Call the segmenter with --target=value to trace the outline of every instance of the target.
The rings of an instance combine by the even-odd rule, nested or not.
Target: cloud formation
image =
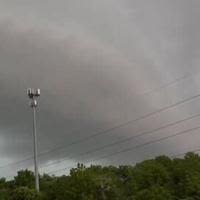
[[[199,57],[200,43],[198,35],[199,31],[199,2],[194,0],[190,1],[178,0],[171,2],[153,0],[149,1],[113,1],[81,1],[75,2],[71,0],[65,1],[24,1],[19,2],[7,1],[0,1],[0,61],[0,86],[1,90],[0,97],[0,142],[0,161],[1,165],[28,157],[32,154],[32,125],[31,111],[28,107],[28,100],[25,95],[27,87],[41,87],[42,95],[39,101],[38,122],[39,146],[40,152],[60,146],[66,146],[72,142],[144,115],[171,104],[190,97],[199,93]],[[197,100],[118,129],[112,132],[69,147],[62,151],[56,151],[49,154],[40,159],[41,164],[72,156],[72,160],[64,162],[62,166],[73,163],[87,161],[89,156],[91,161],[99,157],[149,140],[194,126],[198,124],[198,119],[177,127],[161,131],[155,135],[144,137],[94,153],[88,156],[75,157],[82,152],[86,152],[94,148],[129,137],[137,133],[143,132],[194,114],[199,112],[199,101]],[[138,160],[164,153],[180,152],[186,149],[198,146],[198,132],[180,137],[176,139],[156,144],[124,154],[115,156],[101,161],[101,163],[116,164],[133,163]],[[6,171],[8,175],[20,167],[31,166],[31,161],[2,171],[2,175]],[[184,76],[184,78],[162,89],[154,90],[161,86],[166,85]],[[47,170],[60,168],[55,165]]]

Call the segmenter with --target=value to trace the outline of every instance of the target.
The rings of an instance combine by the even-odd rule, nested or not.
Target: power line
[[[179,101],[173,104],[162,108],[142,116],[135,119],[133,119],[115,126],[106,130],[98,132],[92,135],[88,136],[85,137],[68,144],[67,146],[60,147],[46,151],[46,152],[38,154],[40,155],[40,156],[44,154],[50,153],[55,151],[67,148],[73,145],[81,143],[89,140],[90,139],[94,138],[100,135],[104,135],[118,129],[126,126],[132,123],[134,123],[138,121],[146,119],[152,116],[160,113],[170,109],[186,103],[191,101],[200,97],[200,94],[193,96],[189,98]]]
[[[172,126],[188,121],[199,117],[200,115],[200,113],[186,118],[173,122],[152,130],[153,131],[148,131],[135,135],[131,137],[125,138],[127,139],[122,140],[106,145],[99,147],[83,153],[79,154],[75,157],[67,157],[61,160],[59,160],[49,164],[43,165],[42,168],[45,167],[47,167],[58,164],[62,162],[67,160],[76,158],[81,156],[88,155],[88,154],[96,152],[100,150],[104,150],[106,148],[112,147],[112,146],[123,143],[127,141],[129,141],[138,137],[150,134],[152,134],[160,130],[165,129]]]
[[[133,147],[127,148],[123,150],[115,152],[111,154],[105,155],[107,156],[101,156],[103,157],[99,158],[98,159],[93,161],[93,162],[98,160],[98,161],[106,158],[111,157],[115,155],[128,152],[134,150],[132,149],[137,149],[148,145],[156,143],[161,141],[166,140],[170,138],[171,138],[181,135],[188,133],[192,131],[194,131],[200,129],[200,126],[193,128],[183,131],[177,133],[172,135],[160,138],[156,140],[154,140],[144,143],[140,145],[137,145]]]
[[[46,151],[46,152],[39,154],[40,155],[45,154],[59,150],[65,148],[67,148],[73,145],[83,142],[88,141],[88,140],[98,136],[106,134],[115,130],[128,125],[131,123],[133,123],[142,120],[159,113],[167,110],[177,106],[193,100],[200,97],[200,94],[196,95],[187,99],[183,100],[169,106],[167,106],[156,111],[150,113],[146,115],[140,117],[136,119],[131,120],[124,123],[118,125],[111,128],[97,133],[90,136],[85,137],[81,139],[75,141],[71,143],[64,147],[60,147]]]
[[[175,84],[179,82],[192,76],[192,75],[188,74],[190,75],[185,75],[174,80],[166,84],[162,85],[159,87],[149,91],[146,91],[141,94],[135,96],[135,97],[138,96],[149,95],[158,91],[164,88],[166,88]],[[102,134],[113,131],[114,130],[121,127],[128,125],[132,120],[125,123],[117,125],[116,126],[98,133],[91,136],[93,136],[94,136]],[[27,158],[16,162],[9,163],[3,166],[0,166],[0,168],[3,168],[16,165],[27,161],[33,159],[33,156],[31,156]],[[44,151],[38,154],[39,157],[46,154],[47,154],[67,147],[65,146],[59,146],[59,147]],[[69,144],[70,146],[74,144],[74,142],[73,142]],[[89,136],[84,139],[87,140],[90,136]]]
[[[174,158],[185,155],[186,153],[191,152],[195,152],[193,153],[198,152],[200,151],[200,148],[196,148],[198,149],[194,149],[189,151],[183,152],[185,153],[175,154],[168,157]],[[74,167],[74,166],[75,165],[71,166],[57,170],[48,172],[47,174],[51,175],[52,174],[65,170],[70,169]]]
[[[159,87],[149,91],[146,91],[141,94],[136,95],[135,97],[139,96],[148,95],[149,95],[156,92],[160,90],[168,87],[178,83],[179,82],[188,78],[192,76],[193,75],[185,75],[183,76],[178,78],[166,84],[162,85]],[[117,125],[113,127],[97,133],[87,137],[85,139],[83,138],[79,140],[77,141],[75,141],[69,144],[68,145],[67,147],[71,146],[78,143],[75,142],[82,142],[82,139],[85,141],[89,139],[105,133],[110,132],[121,127],[128,125],[129,123],[133,123],[133,120],[131,120],[124,123]],[[62,149],[66,148],[66,146],[58,146],[58,147],[48,150],[45,151],[40,153],[39,156],[41,156],[49,153],[52,152]],[[141,119],[135,119],[137,121]]]
[[[195,148],[197,149],[190,150],[183,153],[177,154],[175,154],[168,157],[174,158],[184,155],[189,152],[196,152],[200,151],[200,148]],[[74,165],[73,165],[60,169],[48,172],[48,173],[46,174],[51,175],[55,173],[69,169],[74,168]],[[13,176],[9,176],[5,177],[6,179],[11,178],[14,176],[13,174]]]
[[[184,155],[189,152],[199,152],[200,150],[200,148],[195,148],[197,149],[190,150],[183,153],[178,154],[174,154],[168,157],[174,158]],[[65,168],[60,169],[48,172],[48,173],[46,174],[51,175],[55,173],[69,169],[74,168],[74,164],[73,166],[69,166]],[[11,176],[4,177],[6,178],[6,179],[14,177],[15,175]]]
[[[86,163],[91,162],[89,163],[99,161],[104,159],[110,157],[120,154],[128,152],[133,150],[136,149],[147,146],[148,145],[163,141],[177,136],[192,132],[193,131],[200,129],[200,126],[198,126],[196,127],[182,131],[169,136],[164,137],[154,140],[149,141],[139,145],[134,145],[136,146],[131,147],[118,151],[106,155],[91,161],[86,161],[88,162]],[[63,170],[71,168],[71,166],[55,171],[53,171],[53,173],[60,172],[58,171],[63,171]],[[52,172],[51,170],[49,173],[48,171],[48,174],[52,174]]]
[[[166,88],[175,84],[179,82],[192,76],[193,75],[187,75],[183,76],[174,80],[175,81],[170,82],[152,90],[144,92],[144,93],[137,95],[135,96],[139,96],[148,95],[152,93],[154,93],[164,88]],[[29,157],[27,158],[16,162],[5,164],[7,165],[1,166],[0,167],[1,168],[3,168],[16,165],[33,159],[33,157]],[[105,132],[110,132],[116,129],[127,125],[132,122],[127,121],[129,122],[127,122],[123,124],[118,125],[120,126],[116,126],[112,128],[105,130]],[[67,148],[65,147],[61,147],[53,149],[46,151],[45,151],[39,154],[39,156],[47,154],[53,151],[60,150],[58,149]],[[104,130],[103,132],[96,133],[98,134],[102,134],[100,133],[104,134]],[[69,145],[73,145],[75,143],[71,144],[73,143],[69,144]],[[86,138],[85,139],[87,140],[89,136]],[[95,136],[97,134],[94,134],[94,138]],[[136,119],[134,120],[138,120],[140,119]]]
[[[106,130],[99,132],[96,133],[92,135],[82,138],[71,143],[64,147],[60,147],[53,149],[47,150],[49,151],[43,152],[38,154],[39,157],[45,154],[47,154],[58,150],[65,149],[73,145],[78,144],[82,142],[88,141],[88,140],[96,137],[100,135],[104,135],[109,133],[113,131],[126,126],[132,123],[134,123],[138,121],[146,119],[152,116],[168,110],[184,104],[194,100],[200,97],[200,94],[196,94],[198,95],[195,95],[186,99],[184,99],[168,106],[166,106],[162,108],[152,112],[146,115],[144,115],[138,118],[131,120],[128,121],[124,123],[122,123]],[[24,159],[20,161],[11,163],[4,166],[0,166],[0,168],[2,168],[15,165],[26,161],[32,159],[32,157],[26,159]]]
[[[31,161],[33,158],[34,157],[29,157],[18,161],[9,163],[5,165],[0,166],[0,170],[1,169],[13,166],[20,164],[27,161]]]
[[[165,125],[158,128],[154,129],[150,131],[146,131],[141,133],[139,133],[130,137],[105,145],[93,149],[77,155],[78,156],[66,157],[65,157],[62,159],[49,164],[44,165],[41,167],[46,167],[51,166],[55,164],[57,164],[67,160],[76,158],[82,156],[83,156],[100,151],[111,147],[120,144],[124,144],[122,143],[128,142],[137,138],[143,136],[155,133],[159,131],[160,130],[165,129],[178,124],[194,119],[200,117],[200,113],[197,114],[186,118],[179,120],[175,122],[169,123]]]

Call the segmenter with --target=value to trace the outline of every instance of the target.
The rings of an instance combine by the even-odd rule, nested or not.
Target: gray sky
[[[132,120],[196,95],[200,93],[200,72],[199,65],[200,43],[199,34],[200,30],[199,17],[200,1],[196,0],[96,0],[60,0],[56,1],[50,0],[36,1],[24,0],[0,0],[0,112],[0,166],[30,157],[32,153],[32,124],[31,111],[28,106],[28,101],[26,94],[26,87],[41,87],[42,95],[39,100],[38,121],[38,128],[39,150],[41,152],[60,147],[67,147],[70,143],[108,129],[125,122]],[[89,139],[66,148],[46,154],[40,158],[40,165],[49,164],[61,159],[66,158],[65,162],[39,169],[47,172],[73,165],[78,162],[108,164],[129,164],[161,154],[174,154],[200,147],[200,142],[199,130],[127,152],[96,161],[100,157],[140,144],[198,126],[200,119],[196,118],[160,131],[150,135],[137,138],[85,156],[77,156],[81,153],[133,136],[200,113],[200,97],[194,100],[147,118],[130,124],[103,135]],[[12,166],[0,168],[0,175],[9,176],[14,174],[19,169],[32,166],[32,162],[28,161]]]

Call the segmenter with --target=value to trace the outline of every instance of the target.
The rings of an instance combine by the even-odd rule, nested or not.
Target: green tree
[[[17,187],[21,187],[22,186],[30,188],[34,188],[34,184],[35,180],[33,172],[32,172],[28,170],[23,170],[19,171],[17,176],[15,177],[14,178],[14,182]]]
[[[136,190],[148,189],[149,188],[155,185],[160,186],[165,186],[168,184],[170,176],[168,171],[163,165],[159,163],[154,160],[148,160],[136,165],[134,169],[134,175]]]
[[[139,191],[136,195],[135,200],[174,200],[174,198],[171,194],[166,188],[158,186],[153,186],[150,188]]]
[[[160,156],[153,159],[144,161],[134,166],[118,166],[120,167],[108,166],[104,167],[100,166],[94,166],[86,167],[80,163],[76,168],[71,169],[70,174],[58,177],[45,174],[40,177],[40,185],[41,193],[37,194],[34,190],[34,176],[33,172],[26,170],[18,172],[18,174],[12,181],[7,181],[4,179],[0,179],[0,200],[162,200],[200,200],[200,158],[198,154],[191,153],[187,153],[184,158],[179,158],[171,159],[165,156]]]
[[[12,196],[11,200],[39,200],[39,196],[37,192],[35,190],[27,188],[28,187],[18,187],[18,188],[14,190]]]

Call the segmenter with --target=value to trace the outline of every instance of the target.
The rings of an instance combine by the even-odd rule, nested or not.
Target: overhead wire
[[[172,135],[167,136],[154,140],[153,140],[131,147],[118,151],[106,155],[90,161],[85,162],[87,163],[91,163],[102,160],[106,158],[114,156],[120,154],[132,151],[132,150],[147,146],[148,145],[163,141],[174,137],[179,136],[184,134],[189,133],[193,131],[198,130],[200,129],[200,126],[196,126],[198,127],[191,128],[180,132],[178,132]],[[51,171],[47,173],[50,174],[65,170],[69,169],[73,166],[68,166],[70,167],[66,167],[55,171]]]
[[[104,150],[104,149],[112,147],[116,145],[125,143],[126,142],[130,142],[130,141],[142,136],[147,136],[145,135],[153,134],[163,129],[170,128],[168,127],[174,126],[187,121],[200,117],[200,113],[194,115],[177,121],[169,123],[160,127],[154,129],[150,131],[145,131],[141,133],[134,134],[133,136],[111,143],[95,148],[94,148],[90,150],[79,154],[75,156],[68,156],[54,162],[48,164],[42,165],[42,168],[51,166],[55,164],[58,164],[64,161],[72,159],[77,159],[79,157],[83,156],[100,151]]]
[[[104,135],[109,133],[113,131],[126,126],[132,123],[134,123],[138,121],[143,120],[160,113],[178,106],[189,102],[194,100],[198,98],[200,98],[200,94],[198,94],[193,96],[179,101],[170,105],[149,113],[147,114],[132,120],[130,120],[124,123],[118,124],[120,125],[113,126],[113,127],[103,131],[95,133],[95,134],[85,137],[79,140],[77,140],[69,144],[64,147],[65,149],[73,145],[78,144],[82,142],[87,141],[90,139],[94,138],[100,135]],[[34,157],[30,157],[19,161],[4,165],[5,166],[0,166],[0,168],[4,168],[10,166],[11,166],[22,163],[29,160],[33,158]],[[44,153],[47,154],[51,152],[55,151],[55,149],[52,149],[47,152]],[[40,157],[42,155],[41,152],[38,156]],[[61,149],[63,149],[63,147],[58,148]],[[58,149],[57,147],[56,151]]]
[[[109,129],[105,130],[101,132],[99,132],[90,136],[85,137],[79,140],[77,140],[71,143],[64,147],[67,148],[73,145],[77,144],[81,142],[87,141],[92,138],[97,137],[99,135],[101,135],[109,133],[120,128],[128,125],[132,123],[134,123],[138,121],[143,120],[152,116],[160,113],[170,109],[189,102],[194,100],[198,98],[200,98],[200,94],[196,94],[198,95],[195,95],[186,99],[181,100],[175,103],[152,112],[146,115],[144,115],[138,118],[131,120],[128,121],[124,123],[122,123]],[[33,158],[31,157],[29,158],[27,158],[20,161],[11,163],[3,166],[0,166],[0,168],[4,168],[6,167],[15,165],[29,160]],[[52,150],[50,151],[48,151],[48,153],[52,152]],[[41,156],[41,154],[38,155]]]
[[[52,149],[39,153],[39,157],[43,155],[45,155],[55,151],[70,147],[71,146],[88,140],[98,136],[99,135],[103,135],[130,124],[140,120],[145,119],[153,115],[163,111],[187,102],[199,97],[200,95],[200,94],[184,100],[183,100],[174,104],[170,106],[165,107],[158,110],[150,113],[146,115],[140,117],[115,126],[111,128],[107,129],[103,131],[98,132],[95,134],[82,138],[71,143],[66,146],[62,146]],[[161,86],[153,90],[145,92],[142,94],[141,94],[137,96],[144,95],[148,95],[155,92],[159,91],[161,89],[168,87],[177,83],[190,77],[191,77],[191,75],[187,76],[187,75],[180,77],[169,83]],[[3,166],[0,166],[0,168],[3,168],[16,165],[33,159],[32,155],[31,157],[25,158],[27,159],[20,160],[16,162],[9,163]]]

